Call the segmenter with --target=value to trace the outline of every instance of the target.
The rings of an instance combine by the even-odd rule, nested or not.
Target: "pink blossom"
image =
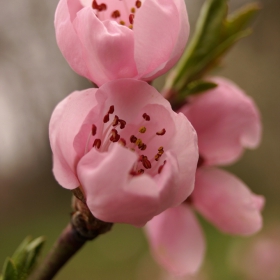
[[[230,256],[231,263],[234,269],[244,275],[246,279],[251,280],[280,280],[280,229],[279,224],[275,223],[267,230],[258,235],[248,242],[248,240],[235,244],[231,253],[231,258]]]
[[[53,153],[54,166],[53,171],[57,180],[64,188],[73,189],[80,186],[86,197],[87,204],[93,215],[99,219],[110,222],[128,223],[139,226],[143,225],[154,216],[169,208],[180,204],[189,196],[193,189],[195,173],[198,155],[195,131],[183,114],[173,112],[168,102],[152,87],[145,82],[129,79],[108,82],[98,89],[91,89],[72,93],[55,108],[50,123],[50,140]]]
[[[74,71],[94,82],[99,86],[109,81],[124,78],[135,78],[150,81],[169,70],[178,60],[182,54],[189,35],[189,26],[186,8],[183,0],[128,0],[120,1],[106,0],[97,2],[97,0],[60,0],[56,11],[55,18],[56,37],[60,50]]]
[[[188,100],[188,104],[181,108],[180,112],[184,113],[197,131],[198,137],[199,152],[205,166],[206,165],[223,165],[232,163],[238,159],[242,155],[244,148],[256,148],[260,142],[261,136],[261,129],[260,116],[257,108],[253,100],[244,93],[239,87],[228,80],[216,77],[210,80],[218,84],[218,87],[203,94],[193,96]]]
[[[239,158],[245,147],[253,148],[257,146],[260,140],[261,125],[258,111],[252,100],[248,97],[234,84],[222,78],[215,78],[218,87],[203,94],[191,97],[188,102],[180,111],[186,115],[197,131],[200,157],[196,174],[195,190],[182,206],[169,209],[152,219],[147,225],[147,235],[151,245],[152,251],[157,261],[169,271],[178,275],[191,274],[197,271],[203,260],[205,248],[203,235],[191,211],[191,206],[222,231],[229,234],[248,235],[257,232],[262,226],[262,218],[260,212],[265,204],[262,196],[253,194],[243,182],[233,175],[229,173],[210,166],[216,164],[228,164]],[[171,215],[176,211],[177,215]]]

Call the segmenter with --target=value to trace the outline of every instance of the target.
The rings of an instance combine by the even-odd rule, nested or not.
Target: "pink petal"
[[[147,235],[151,248],[153,254],[158,263],[170,272],[176,275],[181,276],[187,274],[193,274],[198,270],[203,260],[205,252],[205,243],[201,228],[193,213],[187,205],[181,205],[177,207],[168,209],[159,215],[154,217],[151,221],[147,223],[146,230]]]
[[[56,34],[57,43],[63,55],[69,64],[71,68],[75,71],[80,75],[90,78],[88,71],[87,66],[83,58],[83,47],[73,27],[71,17],[71,13],[73,17],[73,15],[80,5],[78,1],[73,1],[69,4],[69,0],[60,0],[57,7],[55,14],[55,22],[54,22]]]
[[[177,205],[181,203],[190,195],[193,190],[194,186],[194,182],[198,159],[198,155],[197,136],[196,132],[189,121],[188,121],[182,113],[176,114],[174,113],[176,132],[177,137],[175,137],[170,145],[172,148],[171,150],[177,155],[178,167],[179,165],[178,185],[179,187],[176,195]],[[185,139],[184,142],[180,140]]]
[[[80,185],[76,173],[76,168],[78,157],[73,145],[73,141],[75,136],[78,132],[85,118],[89,112],[96,103],[95,96],[96,89],[91,89],[79,92],[78,91],[74,92],[57,105],[51,117],[49,130],[51,147],[53,151],[53,171],[56,179],[64,188],[73,189]]]
[[[227,233],[242,235],[249,235],[254,233],[261,229],[262,225],[262,217],[260,211],[263,207],[264,201],[263,197],[252,193],[243,182],[233,175],[225,171],[213,168],[208,168],[198,168],[196,178],[195,188],[192,197],[194,207],[211,222],[221,230]]]
[[[189,24],[185,1],[179,0],[175,0],[174,3],[176,6],[179,13],[178,16],[179,24],[180,28],[178,32],[178,37],[176,38],[176,42],[173,48],[173,50],[170,56],[168,61],[163,63],[156,68],[151,72],[146,74],[143,78],[143,79],[148,80],[152,80],[159,76],[164,74],[165,73],[175,65],[183,53],[185,49],[186,44],[188,40],[190,30],[190,26]]]
[[[78,165],[78,174],[84,190],[87,200],[87,205],[95,217],[104,221],[118,223],[128,223],[138,226],[142,226],[156,214],[158,207],[159,199],[156,185],[152,178],[144,174],[137,177],[130,177],[129,173],[137,157],[136,154],[124,148],[120,145],[115,145],[109,153],[101,153],[93,149],[82,158]]]
[[[180,29],[180,15],[174,2],[167,0],[156,0],[152,1],[145,1],[137,13],[134,24],[135,52],[135,59],[139,75],[142,76],[159,68],[163,64],[171,57],[173,50],[176,45],[178,36]]]
[[[205,93],[190,98],[189,103],[183,107],[180,111],[184,113],[193,125],[198,135],[199,154],[203,157],[207,165],[227,164],[236,160],[242,155],[244,148],[254,148],[259,144],[261,136],[261,126],[259,113],[255,104],[251,98],[245,95],[243,91],[231,82],[222,78],[213,78],[212,80],[218,84],[218,87]]]
[[[107,21],[101,22],[96,16],[92,8],[88,7],[78,12],[76,18],[73,23],[78,36],[83,48],[83,58],[86,62],[90,75],[90,79],[99,86],[109,81],[124,78],[128,78],[136,76],[137,72],[135,63],[133,50],[134,48],[133,31],[126,27],[120,25],[114,21]]]

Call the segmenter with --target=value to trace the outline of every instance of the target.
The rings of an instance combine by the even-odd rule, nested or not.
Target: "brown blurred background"
[[[89,87],[90,83],[72,71],[62,56],[56,44],[53,23],[54,12],[58,1],[19,0],[7,1],[1,0],[0,21],[0,208],[0,266],[6,257],[11,254],[24,237],[30,234],[35,237],[42,235],[46,235],[48,240],[44,253],[49,248],[68,221],[70,210],[70,193],[59,186],[52,176],[52,162],[48,139],[48,123],[54,106],[68,94],[73,91]],[[280,0],[262,0],[263,9],[254,23],[254,34],[242,41],[229,53],[219,74],[226,76],[241,86],[257,103],[262,114],[264,130],[262,145],[256,151],[247,151],[242,159],[229,169],[249,185],[254,192],[266,195],[267,203],[264,213],[265,226],[279,222],[280,170],[280,130],[279,126],[280,80]],[[85,247],[61,272],[56,279],[76,279],[83,280],[90,279],[141,280],[161,279],[159,270],[149,255],[145,238],[140,229],[125,225],[117,225],[111,232]],[[207,232],[208,256],[206,267],[210,267],[209,279],[236,279],[226,264],[227,252],[235,238],[222,235],[206,223],[203,224]],[[192,29],[203,0],[186,0]],[[230,10],[235,9],[248,2],[247,0],[230,0]]]

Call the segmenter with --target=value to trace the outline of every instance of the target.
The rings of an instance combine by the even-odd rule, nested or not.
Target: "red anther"
[[[140,143],[138,146],[139,149],[141,150],[145,150],[147,147],[147,145],[143,143]]]
[[[135,2],[135,6],[138,8],[140,8],[142,4],[143,3],[139,0],[138,0]]]
[[[113,114],[114,112],[114,106],[112,104],[109,109],[108,114]],[[104,3],[104,5],[105,5],[105,4]]]
[[[149,169],[152,167],[151,163],[146,156],[143,156],[142,159],[142,163],[144,167],[144,168]]]
[[[93,147],[97,147],[95,148],[99,149],[101,145],[101,140],[99,139],[95,139],[94,144],[93,142]]]
[[[103,122],[106,123],[109,121],[109,114],[106,114],[103,119]]]
[[[163,163],[158,169],[158,173],[160,174],[161,173],[164,166],[166,162],[166,161],[165,159]]]
[[[114,142],[118,142],[120,138],[120,136],[117,131],[116,129],[112,129],[111,132],[112,134],[110,138],[110,141]]]
[[[129,16],[129,20],[130,24],[133,24],[134,20],[134,14],[130,14]]]
[[[156,154],[155,157],[155,161],[158,161],[161,156],[160,154]]]
[[[126,146],[126,140],[122,138],[120,138],[119,142],[122,146]]]
[[[92,3],[92,8],[94,9],[98,9],[99,7],[99,6],[96,1],[97,0],[94,0]]]
[[[107,10],[107,5],[105,3],[101,3],[99,6],[99,10],[98,8],[99,11],[103,11]]]
[[[95,136],[97,131],[97,129],[96,125],[92,124],[92,136]]]
[[[117,18],[121,16],[120,11],[116,10],[112,12],[111,17],[116,19]]]
[[[136,143],[137,139],[138,138],[133,135],[131,135],[130,140],[131,143]]]
[[[150,116],[148,114],[144,113],[142,116],[146,121],[150,121]]]
[[[144,155],[140,155],[138,159],[139,162],[142,162],[144,157],[146,157]]]
[[[143,169],[139,169],[138,171],[131,170],[130,173],[130,175],[135,176],[136,176],[140,175],[144,173],[144,170]]]
[[[125,128],[126,122],[123,120],[119,119],[120,126],[120,130],[121,129]]]
[[[119,117],[116,115],[115,115],[112,125],[115,126],[117,126],[119,121]]]
[[[155,134],[160,135],[161,135],[161,136],[165,134],[166,132],[166,131],[163,127],[163,129]]]

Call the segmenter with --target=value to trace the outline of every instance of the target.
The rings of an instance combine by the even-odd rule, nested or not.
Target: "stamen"
[[[103,11],[107,10],[107,5],[105,3],[101,3],[103,4],[100,4],[99,9],[99,11]]]
[[[138,0],[135,2],[135,6],[138,8],[140,8],[142,4],[143,3],[139,0]]]
[[[96,0],[94,0],[92,3],[92,8],[94,9],[98,9],[99,5],[97,4]]]
[[[141,150],[145,150],[147,147],[147,145],[143,143],[142,143],[138,145],[138,148]]]
[[[112,12],[111,17],[116,19],[121,16],[120,11],[118,10],[116,10]]]
[[[144,126],[140,128],[139,131],[141,133],[145,133],[146,131],[146,126],[145,128]]]
[[[99,139],[95,139],[94,144],[93,142],[93,147],[97,147],[95,148],[99,149],[101,145],[101,140]]]
[[[95,136],[97,131],[97,129],[96,125],[92,124],[92,136]]]
[[[131,13],[135,13],[135,8],[133,6],[131,9]]]
[[[134,20],[134,14],[130,14],[129,16],[129,20],[130,24],[133,24]]]
[[[127,122],[121,119],[118,120],[118,121],[120,124],[120,129],[126,128],[125,127],[126,123]]]
[[[160,159],[161,155],[160,154],[156,154],[155,157],[155,161],[158,161]]]
[[[137,146],[141,145],[143,143],[141,139],[139,138],[138,138],[135,143]]]
[[[163,128],[162,130],[156,133],[156,134],[161,136],[165,134],[166,132],[167,131]]]
[[[164,153],[164,149],[161,145],[161,147],[159,147],[158,152],[158,154],[162,155]]]
[[[131,143],[136,143],[137,139],[137,137],[133,135],[131,135],[130,140]]]
[[[142,161],[141,161],[144,167],[144,168],[149,169],[152,167],[151,163],[146,156],[143,156],[142,159]]]
[[[122,19],[119,23],[121,25],[125,25],[125,23]]]
[[[123,146],[125,147],[126,145],[126,140],[122,138],[121,138],[118,143]]]
[[[164,160],[164,162],[158,169],[158,174],[160,174],[161,173],[164,166],[166,162],[166,160]]]
[[[114,106],[112,104],[109,109],[108,114],[113,114],[114,112]]]
[[[118,125],[119,119],[119,118],[116,114],[112,123],[112,127],[113,125],[114,127]]]
[[[112,136],[111,134],[110,141],[114,142],[118,142],[120,138],[120,136],[117,131],[116,129],[112,129],[111,132]]]
[[[148,114],[144,113],[142,116],[146,121],[150,121],[150,116]]]
[[[137,172],[133,170],[130,171],[130,175],[135,176],[140,175],[144,173],[144,170],[143,169],[139,169]]]
[[[103,121],[105,123],[107,123],[109,120],[109,114],[108,113],[104,116]]]

